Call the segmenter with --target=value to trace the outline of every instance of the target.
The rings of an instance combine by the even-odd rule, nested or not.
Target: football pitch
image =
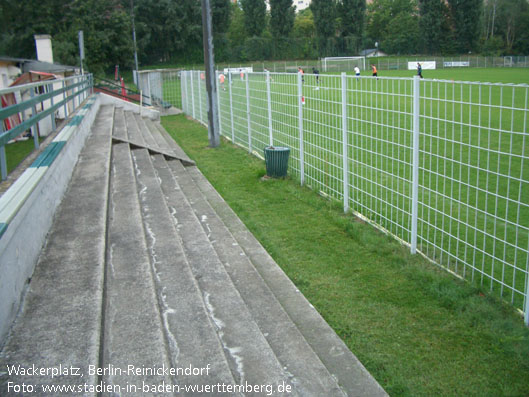
[[[365,70],[359,79],[352,76],[306,74],[300,84],[297,74],[280,73],[276,74],[253,73],[241,76],[234,74],[219,86],[221,134],[253,153],[261,154],[265,145],[284,146],[291,148],[289,173],[320,194],[343,203],[345,207],[406,243],[412,244],[416,220],[417,249],[436,263],[462,277],[488,289],[523,310],[527,303],[529,251],[529,141],[527,122],[529,87],[520,84],[529,84],[529,71],[524,69],[444,69],[423,71],[424,80],[419,81],[419,100],[415,103],[414,71],[380,71],[378,80]],[[207,121],[205,84],[198,71],[183,84],[184,111],[203,122]],[[414,163],[417,171],[417,204],[413,199]],[[418,151],[414,152],[414,121],[418,123]],[[164,87],[166,92],[176,89],[167,83]]]

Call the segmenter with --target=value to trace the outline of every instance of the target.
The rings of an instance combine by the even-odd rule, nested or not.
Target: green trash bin
[[[266,171],[268,176],[273,177],[286,177],[288,168],[288,161],[290,152],[290,148],[284,147],[276,147],[270,146],[264,148],[264,154],[266,166]]]

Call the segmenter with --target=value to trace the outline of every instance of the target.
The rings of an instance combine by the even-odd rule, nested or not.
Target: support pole
[[[248,139],[248,150],[251,155],[252,152],[252,140],[251,127],[250,106],[250,101],[249,80],[249,74],[247,71],[246,76],[246,97],[247,117]]]
[[[219,136],[223,135],[222,134],[222,115],[220,103],[220,93],[218,93],[217,96],[217,103],[219,126]],[[216,81],[218,81],[218,77],[219,73],[217,71],[216,73]]]
[[[299,144],[299,150],[300,172],[300,183],[303,187],[305,178],[304,165],[304,141],[303,118],[303,105],[302,101],[303,96],[302,89],[302,76],[299,71],[297,75],[298,97],[298,122]]]
[[[272,119],[271,98],[270,76],[270,72],[268,70],[266,73],[267,100],[268,108],[268,116],[269,138],[269,146],[272,147],[273,145],[273,136]]]
[[[231,135],[232,143],[235,143],[235,135],[234,124],[233,109],[232,88],[232,73],[230,72],[228,73],[229,89],[229,96],[230,110],[230,114],[231,130],[232,134]]]
[[[7,179],[7,174],[8,176],[7,169],[7,163],[6,158],[5,145],[1,145],[3,146],[0,146],[0,164],[1,180],[3,180]],[[0,135],[4,132],[3,121],[4,120],[0,120]],[[0,102],[0,110],[3,107],[1,101]]]
[[[347,80],[346,73],[342,72],[341,76],[342,90],[342,135],[343,133],[342,142],[343,148],[342,152],[343,160],[343,189],[344,211],[346,213],[349,209],[349,185],[348,180],[349,172],[348,165],[349,161],[348,156],[348,140],[347,117]]]
[[[418,207],[418,190],[419,168],[419,144],[420,112],[420,83],[419,76],[415,75],[413,82],[413,143],[412,166],[412,202],[411,217],[412,215],[411,224],[411,253],[415,255],[417,246],[417,229]]]
[[[212,22],[212,17],[210,4],[210,0],[202,0],[202,18],[203,34],[204,54],[206,74],[206,86],[208,94],[208,134],[210,146],[214,148],[220,146],[220,139],[218,125],[217,90],[215,75],[213,45]]]

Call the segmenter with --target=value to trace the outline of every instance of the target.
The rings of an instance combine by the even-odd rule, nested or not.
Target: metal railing
[[[329,75],[322,76],[278,73],[229,74],[218,86],[218,102],[221,134],[251,152],[262,156],[263,147],[271,145],[291,147],[290,175],[323,195],[343,202],[344,210],[351,211],[408,245],[412,252],[418,252],[454,274],[477,284],[502,297],[524,312],[525,323],[529,325],[529,86],[445,81],[414,78],[382,78]],[[206,88],[199,71],[182,72],[182,103],[185,113],[207,124]]]
[[[0,95],[2,99],[0,107],[0,165],[2,181],[6,179],[8,174],[7,165],[6,145],[28,131],[33,136],[35,149],[39,148],[39,137],[44,136],[56,129],[56,119],[64,119],[74,112],[87,96],[93,85],[92,75],[81,75],[62,79],[52,80],[22,85],[0,90]]]
[[[140,71],[135,77],[138,87],[149,100],[149,104],[159,107],[168,108],[172,106],[178,108],[182,107],[180,91],[180,75],[181,71],[172,69],[160,69],[156,70],[152,70]]]

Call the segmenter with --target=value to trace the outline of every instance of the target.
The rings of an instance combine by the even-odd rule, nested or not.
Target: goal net
[[[360,70],[366,70],[366,64],[364,56],[354,56],[352,57],[328,57],[322,58],[322,67],[325,72],[331,72],[352,71],[357,65]]]

